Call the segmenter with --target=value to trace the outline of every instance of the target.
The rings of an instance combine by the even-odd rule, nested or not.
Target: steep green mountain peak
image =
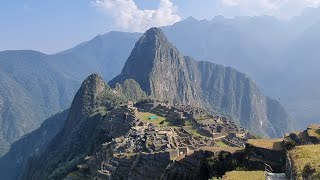
[[[106,90],[110,90],[109,86],[105,84],[101,77],[97,74],[93,74],[88,77],[85,80],[82,84],[75,97],[72,103],[69,116],[67,121],[66,123],[66,127],[67,129],[75,127],[81,119],[82,119],[91,113],[93,112],[91,111],[97,108],[101,105],[97,98],[99,98],[103,95]]]
[[[291,128],[289,116],[277,101],[272,103],[266,96],[264,96],[258,86],[245,74],[231,68],[204,61],[197,61],[190,57],[184,56],[169,42],[160,29],[156,28],[151,28],[139,39],[131,53],[120,75],[119,75],[109,82],[111,87],[115,87],[117,83],[122,84],[128,79],[133,79],[138,83],[143,91],[152,98],[173,103],[185,104],[204,108],[214,113],[219,113],[231,117],[236,123],[249,129],[252,133],[272,137],[279,137]]]

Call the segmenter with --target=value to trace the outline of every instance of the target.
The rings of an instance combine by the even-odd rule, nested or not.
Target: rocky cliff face
[[[185,59],[173,45],[169,43],[167,39],[160,29],[156,28],[152,28],[145,33],[137,43],[126,63],[121,74],[109,82],[113,87],[116,82],[122,83],[127,79],[133,79],[140,84],[141,88],[148,94],[158,99],[169,100],[172,102],[184,102],[188,104],[196,104],[199,96],[195,91],[195,90],[191,83]]]
[[[82,85],[76,94],[71,106],[69,115],[68,119],[66,123],[65,130],[73,128],[78,124],[81,119],[92,113],[92,111],[100,106],[100,101],[97,101],[99,97],[103,94],[105,90],[110,89],[104,82],[100,76],[96,74],[94,74],[90,76],[82,83]]]
[[[274,137],[282,136],[283,133],[290,130],[290,119],[282,106],[278,103],[269,103],[268,98],[263,95],[260,90],[250,78],[232,68],[222,66],[207,62],[198,62],[189,57],[183,56],[167,39],[160,29],[156,28],[150,28],[140,39],[136,44],[120,75],[109,82],[112,87],[117,83],[122,83],[127,79],[133,79],[138,82],[143,90],[152,97],[163,100],[167,100],[174,103],[180,103],[203,107],[211,111],[220,111],[220,113],[228,114],[239,124],[247,128],[253,133],[265,136]]]

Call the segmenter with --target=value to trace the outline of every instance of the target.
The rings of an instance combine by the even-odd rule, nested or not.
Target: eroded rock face
[[[214,64],[207,62],[199,62],[194,60],[190,57],[183,56],[167,39],[160,29],[154,28],[150,28],[140,39],[136,44],[123,69],[121,74],[108,83],[114,87],[116,83],[122,83],[127,79],[133,79],[140,84],[142,90],[152,97],[170,102],[188,104],[199,107],[205,108],[211,111],[223,113],[231,116],[235,122],[247,128],[253,133],[271,137],[282,136],[283,133],[290,130],[290,120],[284,108],[278,103],[267,103],[267,99],[253,81],[244,74],[239,72],[232,68]]]
[[[68,119],[66,123],[66,129],[74,128],[81,119],[86,116],[90,114],[93,109],[100,106],[100,105],[97,101],[97,99],[105,90],[109,88],[110,89],[105,83],[100,76],[96,74],[92,74],[83,82],[74,99],[71,106],[69,115]]]
[[[116,106],[124,102],[124,100],[121,96],[117,97],[110,88],[102,79],[99,75],[93,74],[88,77],[82,84],[74,99],[71,107],[66,122],[61,130],[48,145],[44,152],[31,158],[30,159],[21,179],[42,179],[45,177],[49,179],[62,179],[65,175],[66,172],[72,171],[72,168],[76,165],[83,159],[85,154],[90,154],[98,148],[99,148],[102,142],[109,140],[107,134],[100,127],[101,123],[104,124],[104,120],[108,112],[110,111]],[[118,127],[115,132],[121,133]],[[126,131],[125,127],[122,127],[124,131]]]

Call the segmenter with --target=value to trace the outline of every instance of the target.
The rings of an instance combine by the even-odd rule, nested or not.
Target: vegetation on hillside
[[[305,145],[301,146],[297,146],[289,152],[289,154],[293,162],[294,168],[297,174],[298,179],[320,179],[320,145]]]
[[[147,98],[147,97],[146,93],[142,90],[140,86],[135,80],[131,79],[126,79],[128,80],[125,80],[122,86],[120,86],[122,94],[128,99],[134,101],[136,101]]]

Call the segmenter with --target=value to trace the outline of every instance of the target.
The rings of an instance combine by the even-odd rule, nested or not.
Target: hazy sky
[[[9,1],[1,0],[0,5],[0,51],[10,49],[29,49],[38,50],[47,53],[54,53],[74,46],[79,43],[90,39],[99,34],[103,34],[111,30],[130,31],[137,31],[141,32],[152,26],[159,26],[170,25],[187,17],[192,16],[198,19],[211,19],[217,15],[223,15],[227,17],[244,16],[271,15],[282,19],[286,19],[300,14],[305,7],[318,7],[320,4],[320,0],[19,0]]]

